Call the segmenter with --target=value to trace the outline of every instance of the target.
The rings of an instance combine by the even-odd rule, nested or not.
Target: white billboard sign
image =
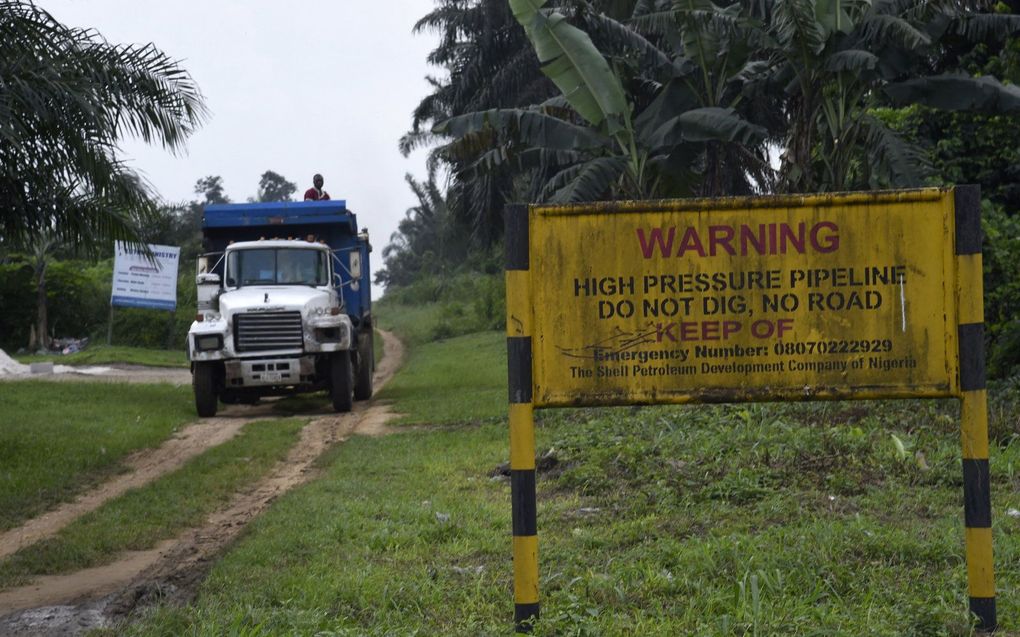
[[[147,258],[139,247],[116,241],[111,300],[111,306],[150,308],[173,311],[176,306],[176,291],[180,247],[149,244],[154,260]]]

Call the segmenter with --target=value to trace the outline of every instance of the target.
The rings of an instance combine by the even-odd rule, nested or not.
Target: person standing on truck
[[[304,194],[304,201],[312,201],[329,200],[330,198],[328,193],[322,188],[324,181],[321,174],[315,174],[313,177],[313,187],[308,189]]]

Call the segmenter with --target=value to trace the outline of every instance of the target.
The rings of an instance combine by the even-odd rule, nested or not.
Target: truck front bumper
[[[225,385],[226,389],[236,389],[250,387],[310,385],[316,383],[316,356],[297,356],[290,357],[257,359],[233,359],[224,361]]]

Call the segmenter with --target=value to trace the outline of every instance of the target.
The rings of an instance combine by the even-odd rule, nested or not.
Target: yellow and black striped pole
[[[997,626],[992,546],[988,427],[984,345],[983,299],[980,211],[980,191],[978,186],[957,186],[954,193],[957,265],[958,269],[959,343],[961,406],[962,460],[964,482],[965,534],[970,610],[977,618],[979,631],[993,631]]]
[[[517,632],[529,632],[539,616],[536,478],[532,370],[532,339],[533,311],[531,297],[529,242],[529,208],[524,205],[512,205],[505,208],[506,280],[511,489],[512,508],[515,626]]]

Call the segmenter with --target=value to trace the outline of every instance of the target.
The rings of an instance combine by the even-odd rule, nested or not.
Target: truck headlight
[[[210,334],[206,335],[197,335],[194,337],[195,349],[198,351],[209,351],[222,349],[223,345],[223,337],[219,334]]]

